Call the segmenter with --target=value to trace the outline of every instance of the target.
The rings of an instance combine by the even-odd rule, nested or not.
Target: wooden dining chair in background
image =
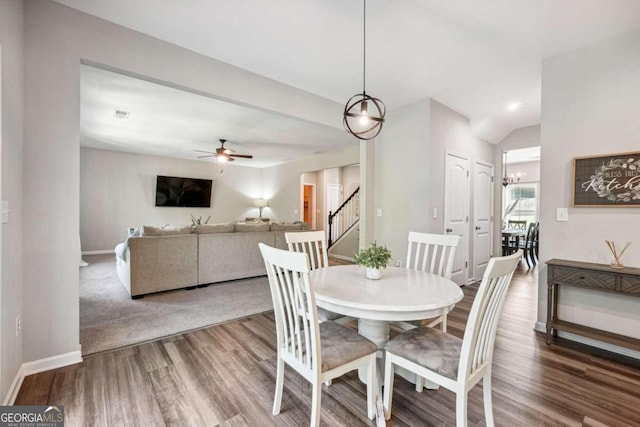
[[[514,229],[520,229],[525,230],[527,226],[527,221],[525,220],[509,220],[507,223],[507,228]]]
[[[352,370],[363,368],[367,371],[367,415],[372,420],[375,416],[375,403],[378,391],[376,373],[377,345],[352,330],[330,320],[319,324],[313,286],[309,279],[309,268],[308,259],[305,254],[282,250],[258,243],[265,263],[273,301],[277,340],[277,368],[273,415],[280,413],[284,380],[285,362],[312,384],[311,427],[317,427],[320,423],[320,416],[322,383],[338,377]]]
[[[444,387],[456,394],[456,427],[463,427],[467,425],[467,403],[469,390],[481,380],[483,381],[483,395],[486,425],[490,427],[494,426],[491,392],[491,372],[493,351],[499,318],[509,285],[515,269],[522,255],[522,250],[512,255],[490,259],[472,305],[462,340],[435,328],[421,327],[410,330],[395,337],[386,344],[383,404],[387,420],[391,417],[394,375],[394,366],[399,366]]]
[[[285,232],[285,238],[289,251],[304,253],[308,256],[309,262],[310,270],[314,270],[318,268],[324,268],[329,266],[327,250],[327,244],[324,231],[318,231],[290,232]],[[336,313],[318,307],[318,311],[319,321],[333,320],[343,324],[353,319]]]

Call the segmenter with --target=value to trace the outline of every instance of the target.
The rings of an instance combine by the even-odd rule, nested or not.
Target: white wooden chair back
[[[509,256],[491,258],[486,269],[472,306],[467,323],[462,345],[459,366],[459,381],[475,383],[474,378],[478,375],[482,375],[484,370],[490,368],[499,318],[509,285],[517,265],[522,255],[522,251],[520,250]]]
[[[443,235],[415,232],[411,231],[408,237],[408,245],[406,267],[410,269],[419,270],[433,273],[446,278],[451,278],[455,253],[461,237],[457,235]]]
[[[277,249],[259,242],[259,247],[265,263],[273,301],[277,335],[277,347],[278,357],[285,361],[308,380],[312,382],[318,372],[321,365],[319,328],[314,294],[311,288],[308,275],[309,271],[308,260],[305,254]]]
[[[309,259],[310,270],[321,268],[328,267],[327,245],[324,231],[306,231],[304,232],[285,232],[285,238],[289,251],[306,253]]]

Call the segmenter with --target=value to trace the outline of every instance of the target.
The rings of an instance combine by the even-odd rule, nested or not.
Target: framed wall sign
[[[640,207],[640,152],[604,155],[595,157],[580,157],[574,158],[573,207]]]

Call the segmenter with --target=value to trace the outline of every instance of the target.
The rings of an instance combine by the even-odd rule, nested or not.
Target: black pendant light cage
[[[364,92],[361,94],[357,94],[350,98],[345,105],[343,123],[346,130],[361,140],[369,140],[375,138],[381,131],[386,112],[385,106],[379,99],[369,96]]]
[[[375,138],[380,132],[385,120],[386,108],[383,102],[379,99],[366,94],[366,0],[363,0],[364,7],[363,8],[363,92],[352,97],[346,103],[343,115],[343,123],[346,130],[356,137],[362,140],[369,140]]]

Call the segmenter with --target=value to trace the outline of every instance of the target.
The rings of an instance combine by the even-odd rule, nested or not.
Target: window
[[[518,183],[507,186],[503,192],[503,207],[504,205],[503,221],[505,224],[510,220],[526,220],[527,224],[538,221],[538,183]],[[506,212],[513,203],[514,205],[510,212]]]

